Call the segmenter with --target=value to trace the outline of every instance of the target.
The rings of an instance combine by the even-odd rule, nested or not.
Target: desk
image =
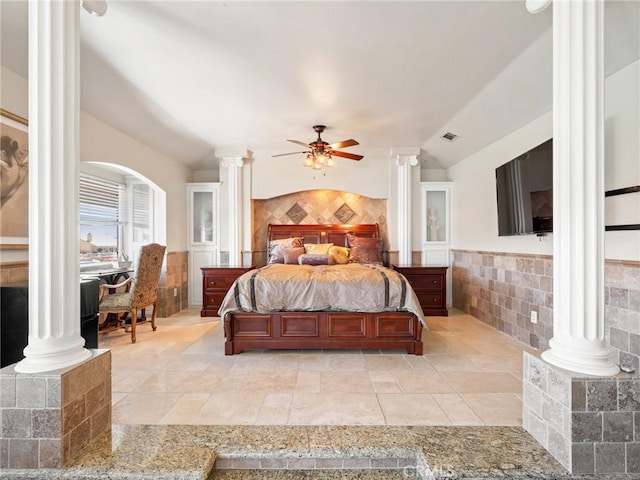
[[[111,269],[107,269],[87,270],[81,271],[80,275],[81,279],[90,278],[99,278],[101,284],[116,284],[125,280],[131,276],[129,275],[135,271],[131,268],[113,268]]]

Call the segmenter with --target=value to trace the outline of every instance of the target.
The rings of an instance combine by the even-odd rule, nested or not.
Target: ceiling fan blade
[[[295,140],[292,140],[288,139],[287,141],[310,148],[312,148],[309,144],[299,141]]]
[[[365,157],[361,155],[353,154],[345,152],[337,151],[333,150],[331,153],[332,156],[336,156],[345,158],[358,161]]]
[[[301,151],[297,152],[293,152],[281,154],[272,155],[272,157],[277,157],[289,155],[305,153],[311,153],[308,151]]]
[[[349,139],[337,143],[331,144],[330,147],[332,149],[337,149],[344,148],[352,146],[359,145],[359,144],[360,143],[353,139]]]

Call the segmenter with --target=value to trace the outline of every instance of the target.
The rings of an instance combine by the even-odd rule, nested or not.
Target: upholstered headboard
[[[268,229],[268,241],[293,237],[304,237],[304,243],[332,243],[336,245],[348,247],[347,234],[363,237],[374,238],[379,238],[379,227],[377,223],[375,224],[364,224],[350,225],[328,224],[269,224]]]

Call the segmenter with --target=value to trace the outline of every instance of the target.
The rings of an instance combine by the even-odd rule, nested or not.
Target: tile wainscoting
[[[551,256],[518,254],[462,250],[453,250],[453,306],[537,349],[546,350],[553,333],[552,323],[553,315],[553,265]],[[638,371],[640,366],[640,262],[607,260],[605,264],[605,335],[615,362],[632,366]],[[534,324],[530,320],[532,311],[537,312],[538,323]]]
[[[10,262],[0,263],[0,285],[9,285],[19,283],[28,282],[28,261],[21,261],[19,262]]]
[[[162,273],[158,289],[158,310],[157,315],[160,317],[168,317],[188,307],[188,251],[182,252],[167,252],[165,263],[166,261],[165,269]]]

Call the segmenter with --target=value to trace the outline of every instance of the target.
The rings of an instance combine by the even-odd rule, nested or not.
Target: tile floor
[[[522,353],[528,347],[468,315],[452,309],[449,317],[427,317],[430,331],[423,333],[425,356],[408,355],[400,351],[356,350],[326,351],[252,351],[225,357],[221,324],[219,318],[200,318],[199,310],[189,309],[165,319],[159,319],[157,332],[152,332],[149,324],[138,326],[137,344],[131,344],[129,334],[115,332],[100,337],[100,348],[112,348],[112,395],[114,424],[134,424],[367,425],[521,425]]]

